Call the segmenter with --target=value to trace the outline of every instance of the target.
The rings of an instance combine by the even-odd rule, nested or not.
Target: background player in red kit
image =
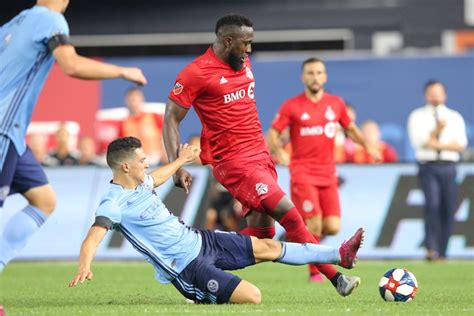
[[[216,40],[210,48],[185,68],[178,76],[166,107],[164,129],[164,141],[169,160],[176,160],[179,146],[179,124],[193,105],[203,125],[201,140],[201,162],[213,165],[213,174],[243,206],[248,225],[244,233],[262,238],[272,238],[274,234],[274,218],[285,228],[289,240],[302,243],[306,242],[315,243],[313,235],[306,229],[305,224],[294,205],[277,184],[277,175],[265,142],[254,99],[254,90],[255,84],[248,56],[254,35],[252,23],[248,18],[238,15],[226,15],[218,21],[215,28]],[[341,295],[349,295],[360,282],[360,278],[342,275],[333,265],[318,265],[320,271],[328,277]],[[174,176],[175,184],[188,190],[193,180],[185,169],[179,169]],[[357,237],[360,243],[362,234]]]
[[[337,128],[337,123],[341,124],[349,137],[366,148],[369,153],[377,160],[380,155],[375,149],[367,145],[361,132],[348,115],[344,101],[340,97],[324,92],[324,84],[328,81],[324,61],[315,58],[311,58],[303,62],[301,79],[305,87],[304,92],[284,103],[277,114],[268,133],[268,143],[272,152],[278,155],[287,155],[280,140],[281,133],[288,126],[290,130],[290,139],[292,146],[292,153],[290,166],[291,182],[291,197],[297,208],[304,219],[309,230],[318,242],[322,235],[336,235],[340,229],[340,206],[337,187],[337,175],[334,157],[334,145]],[[316,266],[310,264],[310,281],[322,281],[323,279]]]

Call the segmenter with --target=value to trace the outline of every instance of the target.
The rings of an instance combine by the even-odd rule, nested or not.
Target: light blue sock
[[[279,258],[274,261],[290,265],[302,265],[310,263],[323,263],[336,264],[340,262],[339,249],[322,245],[309,243],[300,244],[298,243],[282,242],[282,252]]]
[[[42,211],[30,205],[29,205],[13,216],[6,225],[0,240],[0,273],[8,262],[15,257],[20,250],[24,248],[28,240],[33,233],[37,231],[40,226],[46,221],[47,217]]]

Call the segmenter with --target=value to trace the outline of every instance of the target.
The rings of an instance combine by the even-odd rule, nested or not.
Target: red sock
[[[317,264],[308,264],[308,268],[310,275],[310,276],[318,274],[320,274],[320,272],[316,265]]]
[[[335,265],[327,264],[317,264],[316,266],[320,272],[324,275],[330,280],[338,273],[338,270],[333,266]]]
[[[241,230],[240,233],[246,235],[254,236],[258,238],[268,238],[272,239],[275,234],[275,229],[274,225],[269,227],[247,227]]]
[[[294,207],[286,213],[283,217],[279,222],[283,227],[286,231],[288,240],[299,243],[317,243],[314,237],[307,229],[301,216],[298,212],[296,208]],[[337,269],[333,265],[325,264],[319,264],[315,266],[329,279],[333,278],[337,273]]]
[[[295,207],[290,210],[283,216],[279,222],[283,227],[286,231],[286,234],[289,241],[300,243],[316,243],[316,242],[312,234],[308,231],[302,218]]]
[[[309,264],[308,266],[310,274],[310,275],[319,274],[321,274],[320,273],[319,269],[318,269],[316,264]],[[320,236],[318,235],[313,234],[314,239],[315,239],[318,244],[320,243]]]

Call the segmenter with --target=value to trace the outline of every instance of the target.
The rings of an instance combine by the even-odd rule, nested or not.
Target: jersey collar
[[[327,94],[328,93],[324,92],[322,97],[319,101],[315,102],[311,100],[311,99],[307,97],[306,93],[303,90],[303,94],[302,92],[301,97],[305,100],[306,100],[312,104],[317,106],[318,105],[324,100]]]

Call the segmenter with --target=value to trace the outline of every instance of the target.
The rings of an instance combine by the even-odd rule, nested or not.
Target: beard
[[[317,94],[321,89],[321,87],[317,88],[308,87],[308,91],[312,94]]]
[[[232,53],[229,53],[228,58],[228,62],[231,67],[232,68],[237,71],[240,71],[243,67],[243,63],[240,57],[239,57]]]

